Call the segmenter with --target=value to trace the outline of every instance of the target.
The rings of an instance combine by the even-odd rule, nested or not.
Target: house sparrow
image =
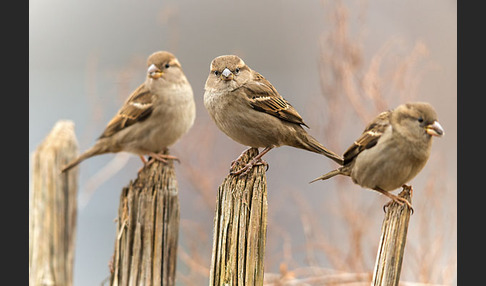
[[[303,149],[324,155],[341,164],[343,159],[338,155],[322,146],[318,141],[308,134],[302,126],[308,127],[294,107],[281,96],[270,82],[257,72],[251,69],[242,59],[234,55],[226,55],[217,57],[211,62],[209,75],[205,84],[204,104],[210,115],[220,130],[237,142],[252,148],[264,147],[263,151],[242,168],[230,173],[244,175],[256,164],[260,164],[262,156],[273,148],[285,145]],[[233,161],[232,167],[237,162],[239,158]]]
[[[94,146],[87,150],[76,159],[65,166],[61,171],[64,172],[75,166],[84,160],[93,156],[108,153],[114,153],[124,151],[139,155],[143,162],[147,163],[142,155],[153,157],[148,163],[152,163],[154,159],[164,161],[177,158],[173,156],[162,154],[168,147],[172,145],[188,131],[195,121],[195,105],[192,88],[184,74],[180,63],[173,54],[165,51],[158,51],[148,57],[147,62],[148,67],[146,80],[130,96],[118,112],[108,124]]]
[[[423,102],[414,102],[401,105],[393,110],[382,112],[372,122],[368,124],[361,136],[346,150],[343,156],[344,160],[342,166],[312,181],[325,180],[337,175],[349,176],[355,184],[380,192],[401,205],[406,204],[413,210],[410,203],[405,199],[389,193],[400,187],[411,188],[405,184],[414,178],[422,169],[429,158],[433,136],[441,137],[445,132],[437,120],[436,112],[430,104]]]

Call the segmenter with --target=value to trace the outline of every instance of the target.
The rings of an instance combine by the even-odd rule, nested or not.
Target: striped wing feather
[[[376,145],[379,139],[385,131],[390,124],[390,118],[391,111],[386,111],[379,114],[365,129],[359,138],[347,149],[343,155],[344,161],[344,165],[346,165],[353,161],[356,156],[364,150],[371,148]]]
[[[304,122],[302,118],[292,105],[283,98],[277,91],[271,83],[258,73],[254,71],[254,80],[244,84],[242,88],[246,89],[251,106],[256,110],[267,113],[283,120],[308,127]]]
[[[145,86],[146,85],[142,84],[134,91],[125,103],[118,112],[112,119],[108,124],[104,131],[100,137],[101,138],[109,137],[118,132],[136,123],[144,120],[152,113],[153,109],[153,102],[155,98]]]

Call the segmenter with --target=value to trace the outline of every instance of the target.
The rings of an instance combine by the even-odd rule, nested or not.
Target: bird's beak
[[[160,78],[163,74],[163,72],[153,64],[148,68],[147,72],[150,78],[156,79]]]
[[[445,133],[441,125],[436,121],[433,122],[435,123],[426,126],[426,132],[430,135],[440,137],[444,135]]]
[[[222,73],[221,75],[221,79],[227,81],[232,80],[234,77],[233,73],[227,68],[225,68]]]

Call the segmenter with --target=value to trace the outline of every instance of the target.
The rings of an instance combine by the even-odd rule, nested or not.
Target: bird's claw
[[[401,206],[403,206],[405,203],[410,210],[411,212],[411,216],[414,212],[414,210],[410,202],[404,198],[398,196],[394,196],[390,201],[383,206],[383,210],[386,214],[386,208],[390,206],[393,202],[395,202]]]
[[[180,163],[180,161],[178,158],[178,157],[166,154],[160,153],[149,153],[148,156],[149,156],[149,160],[148,161],[142,156],[140,156],[141,161],[142,159],[143,165],[138,171],[138,175],[145,167],[148,167],[156,161],[160,161],[167,165],[169,159],[170,160],[174,160]]]
[[[180,163],[180,161],[178,157],[166,154],[154,153],[152,153],[148,155],[151,157],[147,163],[147,167],[157,160],[167,164],[168,160],[174,160]]]
[[[240,164],[240,163],[241,162],[236,160],[232,162],[232,164],[230,172],[231,175],[239,175],[239,177],[241,177],[247,174],[253,167],[254,166],[262,165],[266,166],[266,171],[268,170],[269,166],[269,164],[261,158],[257,160],[253,160],[248,163],[242,168],[236,171],[233,171],[236,166]]]

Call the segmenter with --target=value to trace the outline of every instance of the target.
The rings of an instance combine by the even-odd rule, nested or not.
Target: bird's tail
[[[72,161],[63,167],[61,170],[63,173],[69,170],[74,167],[80,163],[84,160],[96,155],[101,154],[98,148],[94,148],[97,146],[95,144],[95,146],[89,149]]]
[[[336,169],[325,174],[315,179],[308,183],[312,183],[319,180],[326,180],[337,175],[343,174],[342,171],[342,167]]]
[[[304,133],[305,138],[300,143],[306,147],[303,148],[323,155],[331,159],[342,166],[344,163],[343,158],[325,147],[314,138],[310,135],[306,133]]]

